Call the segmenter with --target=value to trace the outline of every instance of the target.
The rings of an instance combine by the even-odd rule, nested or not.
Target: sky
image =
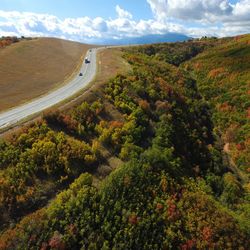
[[[212,36],[217,36],[219,37],[250,33],[250,0],[104,0],[44,0],[40,1],[36,0],[0,0],[0,36],[14,35],[17,36],[40,36],[55,37],[84,42],[93,42],[97,40],[113,38],[117,39],[121,39],[125,37],[135,37],[152,34],[165,34],[171,32],[184,34],[191,37]]]

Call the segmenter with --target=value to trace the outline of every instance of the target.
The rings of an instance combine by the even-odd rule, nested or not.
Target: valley
[[[101,51],[97,56],[97,75],[92,84],[79,96],[61,108],[48,110],[37,120],[5,136],[0,142],[0,218],[1,224],[0,249],[249,249],[249,190],[249,77],[250,35],[219,39],[211,38],[198,39],[186,42],[157,44],[118,48],[109,48]],[[232,165],[238,170],[233,172]]]

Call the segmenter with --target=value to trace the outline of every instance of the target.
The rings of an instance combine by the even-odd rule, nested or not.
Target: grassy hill
[[[129,71],[119,74],[92,91],[86,100],[65,111],[48,111],[41,120],[0,142],[0,218],[1,222],[0,249],[248,249],[250,236],[249,219],[249,187],[231,167],[225,155],[217,132],[219,124],[215,118],[217,114],[213,97],[207,97],[202,88],[202,82],[192,67],[193,61],[219,48],[229,46],[235,39],[222,39],[224,40],[210,39],[185,43],[150,45],[123,50],[122,55],[125,61],[130,64]],[[243,74],[247,74],[248,70],[244,71],[245,64],[242,60]],[[234,47],[242,42],[237,40]],[[249,45],[244,43],[243,50]],[[231,53],[224,63],[231,58]]]
[[[56,87],[60,86],[66,80],[71,77],[78,67],[86,52],[92,46],[59,39],[49,38],[38,38],[40,39],[26,40],[22,40],[9,46],[0,49],[0,111],[13,107],[44,94]]]

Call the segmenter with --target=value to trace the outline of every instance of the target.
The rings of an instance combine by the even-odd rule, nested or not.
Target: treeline
[[[151,57],[160,61],[164,61],[168,63],[173,65],[178,66],[182,63],[192,58],[209,48],[211,48],[223,42],[223,40],[219,40],[210,38],[210,39],[193,40],[186,42],[166,43],[150,45],[145,45],[138,47],[134,47],[129,48],[129,52],[134,54],[137,53],[145,54]]]
[[[209,249],[246,249],[249,245],[249,234],[247,194],[239,181],[229,170],[222,157],[221,150],[213,133],[214,127],[211,118],[210,103],[204,100],[197,88],[195,80],[185,71],[159,59],[168,49],[162,48],[158,55],[149,55],[139,47],[124,53],[124,58],[133,66],[129,75],[119,75],[108,82],[99,94],[100,99],[90,103],[85,102],[67,112],[56,111],[45,113],[42,121],[27,128],[7,141],[2,141],[0,145],[1,184],[0,188],[1,218],[7,227],[11,217],[13,221],[27,212],[33,203],[33,211],[42,206],[57,191],[70,185],[68,189],[60,193],[48,206],[25,217],[15,226],[3,231],[0,237],[0,249]],[[81,174],[85,172],[93,173],[105,161],[103,148],[122,160],[126,163],[113,172],[97,189],[90,174]],[[183,59],[187,50],[185,46]]]
[[[10,36],[3,36],[1,37],[0,38],[0,48],[3,48],[8,46],[14,43],[21,42],[19,41],[26,40],[31,40],[35,38],[20,36],[22,37]]]
[[[15,37],[1,37],[0,40],[0,48],[3,48],[12,44],[13,43],[19,42],[20,40],[19,38]]]

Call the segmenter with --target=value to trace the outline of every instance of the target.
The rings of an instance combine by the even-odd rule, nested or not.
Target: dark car
[[[84,74],[80,73],[79,76],[82,76]]]

